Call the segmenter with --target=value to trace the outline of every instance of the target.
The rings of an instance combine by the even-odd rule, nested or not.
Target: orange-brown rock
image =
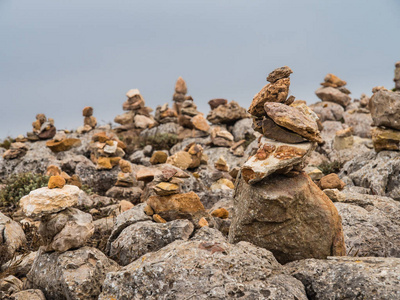
[[[154,212],[152,208],[150,207],[152,206],[146,205],[144,209],[145,214],[149,216],[155,215],[154,214]]]
[[[199,198],[197,194],[193,192],[182,194],[176,194],[168,196],[152,196],[147,200],[147,204],[150,205],[154,212],[159,215],[167,221],[171,221],[177,219],[191,219],[197,213],[205,211],[204,207]]]
[[[82,115],[85,117],[89,117],[93,115],[93,107],[87,106],[86,108],[85,106],[82,112]]]
[[[85,117],[84,120],[84,125],[88,125],[93,128],[95,128],[97,124],[97,119],[93,116],[88,116],[90,117]]]
[[[48,176],[52,176],[61,175],[61,171],[60,167],[59,167],[55,165],[49,165],[46,170],[46,171],[45,175]]]
[[[331,87],[335,88],[344,86],[347,84],[346,81],[343,80],[336,76],[336,75],[330,73],[325,76],[324,81],[321,85],[327,87]]]
[[[288,95],[290,83],[290,79],[288,78],[278,79],[275,83],[266,84],[259,93],[255,95],[251,104],[248,111],[251,115],[258,117],[264,116],[265,114],[264,108],[264,104],[268,102],[273,102],[284,103],[286,100]]]
[[[68,185],[72,185],[77,186],[77,187],[82,188],[82,182],[79,176],[75,174],[73,174],[73,175],[69,177],[66,181]]]
[[[200,219],[198,223],[199,227],[204,227],[209,226],[209,224],[207,220],[203,217],[201,218]]]
[[[187,88],[186,83],[182,77],[179,77],[176,83],[175,87],[175,91],[176,93],[185,94],[187,93]]]
[[[346,255],[341,219],[337,210],[330,199],[321,191],[304,172],[299,175],[291,178],[281,175],[274,175],[261,183],[249,186],[243,179],[239,179],[234,200],[234,213],[229,233],[229,242],[234,243],[241,241],[247,241],[255,245],[271,251],[280,263],[286,263],[291,261],[312,258],[324,259],[328,256],[339,256]]]
[[[48,188],[50,189],[59,188],[63,188],[66,183],[65,179],[59,175],[55,175],[57,176],[51,176],[48,183]]]
[[[77,147],[81,145],[81,140],[76,138],[67,138],[57,142],[53,140],[50,140],[46,142],[46,146],[52,151],[56,153],[58,152],[67,151],[74,147]]]
[[[336,189],[341,190],[345,187],[345,183],[341,180],[337,174],[333,173],[330,174],[325,176],[321,178],[320,182],[319,180],[319,185],[322,190],[327,189]]]
[[[122,172],[125,173],[131,173],[132,171],[132,167],[130,162],[126,160],[122,159],[119,162],[119,166]]]
[[[194,128],[198,130],[205,131],[203,132],[208,132],[210,128],[210,127],[206,120],[203,116],[204,115],[199,114],[199,115],[194,116],[191,120],[192,123]]]
[[[223,219],[227,219],[229,216],[229,212],[224,208],[220,208],[215,210],[210,214],[214,217],[220,218]]]
[[[266,80],[272,83],[275,83],[277,80],[285,78],[288,78],[293,71],[287,66],[285,66],[276,69],[270,73],[269,74]]]
[[[214,109],[221,105],[225,105],[229,102],[228,101],[227,99],[217,98],[215,99],[213,99],[208,102],[212,111]]]
[[[97,160],[97,168],[100,169],[112,169],[111,158],[109,157],[99,157]]]
[[[155,214],[153,216],[152,214],[153,220],[157,223],[167,223],[167,221],[160,216],[161,215]]]
[[[154,153],[153,151],[152,157],[150,159],[150,163],[154,165],[157,164],[162,164],[166,162],[168,157],[167,153],[166,153],[162,151],[155,151]]]

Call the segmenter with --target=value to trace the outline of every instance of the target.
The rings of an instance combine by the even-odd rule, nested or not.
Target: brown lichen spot
[[[211,251],[211,254],[214,254],[216,252],[226,253],[226,251],[225,249],[221,247],[219,243],[207,242],[202,242],[199,246],[200,249],[205,249],[203,250]]]
[[[255,155],[258,160],[264,160],[270,155],[268,154],[261,148],[260,147],[257,151],[256,155]]]
[[[263,145],[263,150],[268,153],[271,153],[275,151],[276,150],[276,146],[275,145],[267,144],[267,143]]]
[[[242,175],[244,179],[246,182],[247,183],[251,180],[256,178],[256,174],[252,169],[248,168],[243,168],[242,171]]]
[[[294,147],[283,145],[281,146],[279,146],[274,154],[275,158],[282,160],[285,160],[297,157],[301,157],[305,155],[306,151],[306,150]]]

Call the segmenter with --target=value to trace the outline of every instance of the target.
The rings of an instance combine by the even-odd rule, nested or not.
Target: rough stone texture
[[[377,299],[388,300],[400,298],[399,280],[400,268],[400,259],[396,258],[348,257],[329,257],[328,260],[309,259],[290,263],[284,266],[288,274],[292,275],[301,281],[304,285],[309,299],[319,299],[323,300],[338,299]]]
[[[321,178],[319,182],[319,185],[322,190],[327,189],[336,189],[341,190],[344,188],[345,184],[339,177],[337,174],[333,173],[331,173]]]
[[[203,116],[204,115],[199,114],[199,115],[194,116],[191,121],[195,129],[196,128],[198,130],[205,131],[205,132],[209,131],[210,127],[206,120]]]
[[[192,163],[192,157],[188,152],[184,151],[180,151],[169,157],[168,158],[166,162],[167,163],[182,169],[183,170],[185,170],[189,168]]]
[[[47,216],[41,219],[39,228],[39,232],[45,244],[45,251],[56,251],[63,252],[73,248],[77,248],[83,246],[86,242],[94,233],[94,226],[92,223],[92,215],[73,208],[68,208],[59,213]]]
[[[293,144],[307,141],[306,139],[296,133],[293,132],[277,125],[274,121],[267,117],[261,121],[262,131],[263,135],[268,138],[281,142],[286,143],[293,143]]]
[[[235,123],[231,131],[235,141],[239,141],[245,139],[245,138],[253,135],[254,131],[252,127],[252,119],[250,118],[246,118],[241,120],[240,120]]]
[[[110,189],[106,192],[106,196],[109,197],[120,200],[124,200],[124,199],[131,202],[135,204],[140,202],[140,198],[143,192],[139,187],[119,187],[115,186]]]
[[[8,275],[7,277],[0,279],[0,293],[3,292],[6,294],[10,295],[17,292],[21,291],[23,288],[23,282],[19,279],[16,277],[12,275]],[[2,296],[1,293],[0,296]],[[4,299],[3,296],[2,299]]]
[[[72,185],[66,185],[60,189],[50,189],[46,187],[41,188],[31,191],[28,195],[21,198],[19,203],[25,215],[29,217],[39,217],[44,215],[58,212],[64,209],[78,204],[79,198],[84,196],[84,192],[77,187]]]
[[[345,199],[340,203],[334,203],[342,218],[342,222],[346,246],[349,252],[349,256],[361,256],[400,257],[400,202],[394,200],[388,197],[362,194],[355,192],[350,192],[344,191]]]
[[[241,178],[238,182],[234,199],[235,207],[235,212],[229,234],[229,242],[247,241],[272,251],[277,259],[282,263],[307,258],[325,258],[331,255],[346,255],[340,216],[330,199],[318,188],[305,173],[292,178],[276,175],[261,184],[249,185]]]
[[[119,264],[124,266],[129,264],[143,255],[150,252],[156,251],[176,240],[187,240],[194,230],[194,226],[189,220],[175,220],[167,223],[156,223],[149,221],[136,223],[124,229],[117,238],[111,244],[110,253],[110,257],[119,263]]]
[[[84,247],[79,249],[62,253],[53,252],[39,254],[36,258],[33,266],[27,277],[30,287],[42,290],[47,299],[67,300],[83,299],[81,300],[91,299],[96,300],[101,291],[101,287],[107,273],[119,270],[119,267],[115,262],[107,258],[100,250],[94,248]]]
[[[5,271],[11,267],[12,267],[12,274],[20,278],[25,277],[26,277],[26,275],[30,270],[32,266],[37,253],[38,252],[32,252],[28,254],[22,254],[12,258],[1,266],[1,271]],[[3,259],[5,258],[4,254],[1,254]],[[16,265],[15,262],[19,262]]]
[[[355,111],[346,111],[343,115],[343,117],[345,124],[353,128],[353,134],[360,137],[365,138],[370,138],[371,136],[371,131],[370,133],[371,128],[372,120],[371,114],[365,113],[359,113]]]
[[[29,290],[24,290],[19,292],[12,295],[11,299],[14,300],[46,300],[46,299],[42,291],[38,289],[27,289]]]
[[[26,244],[26,240],[24,232],[21,226],[10,218],[0,212],[0,245],[2,246],[0,249],[0,256],[4,259],[11,259],[17,250]]]
[[[347,82],[341,79],[335,75],[330,73],[329,73],[325,76],[324,81],[324,83],[321,83],[321,85],[326,86],[330,86],[335,88],[338,87],[338,88],[341,87],[345,86],[347,83]]]
[[[400,92],[393,92],[385,90],[380,90],[373,95],[370,100],[369,104],[369,108],[372,116],[373,122],[375,126],[383,126],[398,130],[400,130]]]
[[[221,105],[225,105],[229,102],[228,101],[227,99],[217,98],[215,99],[213,99],[208,102],[212,111],[214,109]]]
[[[305,159],[315,148],[317,144],[308,142],[299,144],[289,144],[277,142],[263,137],[260,142],[260,146],[257,153],[249,158],[247,162],[241,168],[243,177],[246,182],[252,184],[259,182],[271,174],[276,172],[285,170],[290,171],[294,165],[301,165]]]
[[[280,103],[266,103],[264,107],[267,114],[273,121],[279,125],[292,131],[302,136],[311,141],[321,143],[322,141],[318,128],[317,124],[311,115],[307,114],[301,109],[296,107],[288,106],[284,104]]]
[[[322,101],[323,102],[318,102],[309,106],[318,116],[321,122],[328,121],[339,121],[343,119],[344,109],[342,106],[336,103],[332,102]]]
[[[248,243],[244,242],[234,245],[222,242],[186,241],[176,241],[158,251],[146,255],[125,267],[121,271],[107,274],[99,300],[120,299],[228,299],[232,298],[255,299],[306,299],[304,288],[300,282],[292,277],[279,274],[282,268],[269,251],[258,248]]]
[[[322,87],[315,91],[315,93],[319,99],[320,98],[323,101],[327,101],[336,103],[341,105],[345,108],[349,103],[350,105],[351,97],[349,96],[337,89],[332,87]]]
[[[251,115],[258,117],[265,115],[264,104],[268,102],[275,102],[284,103],[286,100],[288,95],[290,83],[290,78],[283,78],[274,83],[268,84],[263,87],[260,92],[255,95],[251,104],[248,111]]]
[[[371,131],[373,144],[374,146],[375,151],[378,152],[385,150],[390,150],[399,151],[400,149],[400,131],[391,129],[386,129],[378,127],[374,127]]]
[[[357,186],[366,188],[370,190],[372,194],[391,197],[396,200],[400,200],[400,179],[398,175],[400,172],[400,153],[396,151],[382,151],[377,154],[374,150],[370,150],[355,157],[351,160],[345,163],[339,175],[342,179],[345,175],[351,179],[353,184]]]
[[[231,102],[225,105],[221,105],[216,108],[213,110],[211,110],[207,116],[207,119],[210,123],[215,124],[231,124],[235,122],[244,118],[248,118],[249,116],[244,108],[240,107],[240,106],[237,102],[233,101],[231,101]]]
[[[286,66],[284,66],[276,69],[270,73],[269,74],[267,77],[267,81],[273,83],[280,79],[289,77],[292,72],[293,74],[293,72],[290,67]]]

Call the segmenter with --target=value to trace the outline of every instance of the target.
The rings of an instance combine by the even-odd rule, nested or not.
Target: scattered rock
[[[334,189],[343,190],[345,183],[341,180],[340,179],[338,175],[334,173],[332,173],[330,174],[325,176],[321,178],[320,182],[319,180],[319,185],[322,190],[327,189]]]

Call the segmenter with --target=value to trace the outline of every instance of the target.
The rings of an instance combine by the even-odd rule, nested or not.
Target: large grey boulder
[[[74,300],[79,299],[83,300],[92,299],[96,299],[100,293],[102,284],[107,273],[119,270],[119,267],[115,262],[109,259],[99,250],[95,248],[85,247],[79,249],[62,253],[55,252],[49,253],[39,253],[36,258],[31,270],[27,275],[28,285],[32,288],[39,289],[43,291],[47,299],[67,300]]]
[[[307,174],[302,173],[292,178],[274,174],[267,180],[258,184],[250,185],[241,178],[237,181],[236,192],[234,199],[234,207],[235,211],[229,233],[229,242],[247,241],[271,251],[280,263],[307,258],[325,258],[331,255],[346,255],[340,216],[332,202],[312,181]]]
[[[342,223],[345,240],[346,245],[350,255],[355,255],[359,256],[400,257],[400,202],[387,197],[361,194],[353,192],[346,192],[342,194],[346,197],[341,203],[334,203],[337,209],[342,218]]]
[[[346,107],[349,103],[350,105],[351,97],[337,89],[332,87],[321,87],[315,91],[316,96],[319,98],[323,101],[333,102],[339,104],[344,107]]]
[[[398,175],[400,172],[400,153],[396,151],[383,151],[376,153],[373,149],[368,152],[362,153],[346,163],[344,165],[338,177],[342,177],[346,176],[351,179],[354,185],[370,189],[372,194],[383,196],[387,196],[396,200],[400,200],[400,178]]]
[[[4,262],[12,258],[17,250],[22,247],[26,244],[26,239],[25,234],[20,224],[16,222],[10,218],[0,212],[0,260]]]
[[[127,265],[146,253],[156,251],[176,240],[188,240],[194,229],[194,225],[188,220],[175,220],[167,223],[156,223],[151,221],[139,222],[129,226],[122,231],[118,237],[111,243],[110,252],[110,257],[123,266]]]
[[[239,141],[246,138],[248,136],[250,136],[254,134],[254,130],[252,126],[254,121],[250,118],[246,118],[236,122],[232,128],[231,132],[234,137],[234,141]]]
[[[385,90],[380,90],[373,95],[370,100],[369,105],[374,125],[377,126],[383,126],[398,130],[400,130],[400,92],[393,92]]]
[[[323,300],[340,299],[374,299],[385,300],[400,299],[399,279],[400,269],[400,258],[344,257],[329,257],[328,260],[309,259],[290,263],[284,266],[288,273],[301,281],[306,288],[308,299],[319,299]]]
[[[354,111],[346,111],[343,115],[344,121],[346,125],[353,128],[353,134],[360,137],[365,138],[371,138],[371,129],[372,119],[371,114],[367,113],[361,113]]]
[[[318,102],[309,106],[318,116],[321,122],[328,121],[341,121],[343,118],[344,108],[339,104],[333,102],[323,101],[322,102]]]
[[[282,267],[269,251],[256,247],[249,243],[243,242],[234,245],[223,242],[183,241],[176,241],[156,252],[149,253],[117,272],[109,273],[103,285],[103,291],[99,298],[100,300],[117,299],[228,299],[232,298],[253,299],[306,299],[304,288],[300,282],[292,277],[281,274]]]

